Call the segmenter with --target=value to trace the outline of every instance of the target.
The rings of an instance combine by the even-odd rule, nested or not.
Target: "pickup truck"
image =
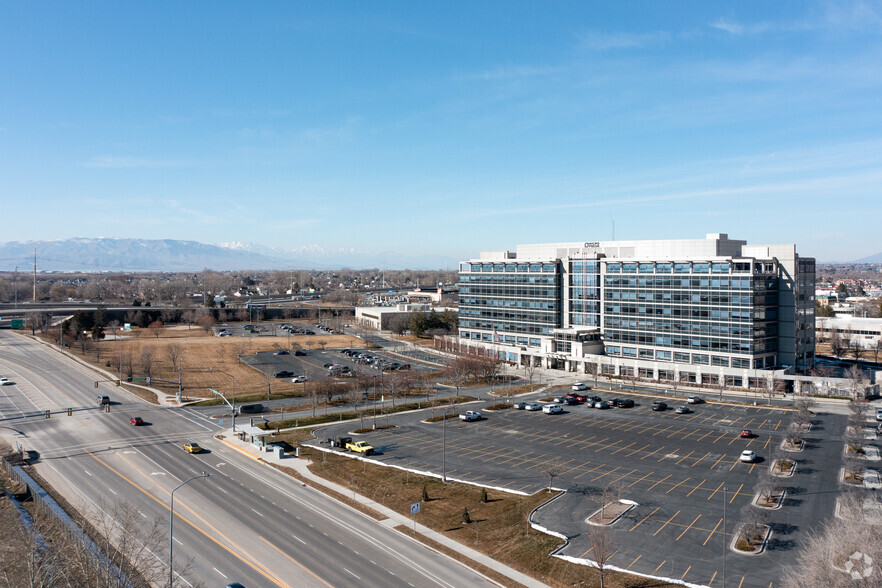
[[[358,441],[346,443],[345,447],[346,449],[354,452],[361,453],[364,455],[369,456],[374,453],[374,448],[365,441]]]
[[[459,415],[459,419],[466,422],[477,421],[482,419],[481,413],[476,411],[467,411],[464,413]]]

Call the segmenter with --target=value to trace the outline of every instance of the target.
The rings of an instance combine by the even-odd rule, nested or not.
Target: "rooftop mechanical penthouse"
[[[643,377],[699,382],[725,377],[733,385],[744,385],[755,370],[811,367],[815,358],[814,314],[815,260],[798,256],[795,245],[751,245],[723,234],[708,234],[705,239],[612,241],[519,245],[515,251],[482,252],[480,258],[460,263],[459,343],[495,349],[503,358],[521,365],[535,365],[586,373],[596,368],[610,375],[639,375]]]

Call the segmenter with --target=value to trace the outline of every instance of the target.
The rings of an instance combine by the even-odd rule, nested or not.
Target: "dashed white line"
[[[250,510],[256,514],[262,517],[264,517],[264,515],[252,508]]]
[[[292,534],[291,536],[296,540],[305,545],[307,543],[295,535]]]
[[[179,539],[173,537],[173,540],[180,545],[184,545],[183,544]]]
[[[227,576],[218,570],[217,568],[213,567],[212,569],[218,573],[220,575],[226,579],[229,577]]]
[[[117,491],[116,493],[113,489],[109,488],[108,489],[109,491],[115,495],[117,495]]]
[[[84,469],[83,471],[88,475],[91,477],[93,476],[89,471]]]
[[[348,569],[344,567],[344,571],[345,571],[357,579],[361,580],[361,578],[357,575]]]

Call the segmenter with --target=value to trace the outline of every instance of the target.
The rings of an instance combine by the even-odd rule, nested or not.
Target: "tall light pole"
[[[171,491],[170,519],[169,528],[169,558],[168,562],[169,572],[168,588],[173,588],[173,532],[174,510],[174,492],[193,480],[201,478],[208,478],[211,474],[203,472],[200,475],[194,476],[186,480]]]
[[[235,434],[236,430],[236,423],[235,392],[235,378],[233,375],[221,370],[211,368],[210,367],[211,371],[215,371],[226,375],[232,378],[232,402],[231,406],[232,410],[232,429]]]
[[[447,413],[445,409],[442,412],[442,482],[446,482],[446,427]]]
[[[723,497],[724,495],[723,509],[723,567],[722,588],[725,588],[726,584],[726,553],[727,549],[726,526],[726,513],[727,491],[727,486],[723,485]]]

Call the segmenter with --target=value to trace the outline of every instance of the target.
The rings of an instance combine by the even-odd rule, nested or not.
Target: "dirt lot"
[[[266,376],[238,361],[237,356],[292,347],[314,349],[358,346],[362,340],[348,335],[231,337],[215,337],[201,329],[184,326],[163,329],[157,334],[148,329],[133,329],[130,335],[120,340],[104,340],[97,344],[87,340],[85,346],[77,341],[68,347],[68,351],[94,365],[118,374],[121,353],[123,360],[123,380],[126,376],[127,366],[131,362],[133,377],[152,377],[151,386],[172,395],[177,393],[180,372],[185,398],[207,398],[213,396],[207,389],[212,388],[229,393],[232,380],[217,370],[228,372],[235,378],[236,396],[246,398],[248,394],[277,394],[292,395],[298,393],[301,385]],[[177,354],[169,353],[177,347]]]

